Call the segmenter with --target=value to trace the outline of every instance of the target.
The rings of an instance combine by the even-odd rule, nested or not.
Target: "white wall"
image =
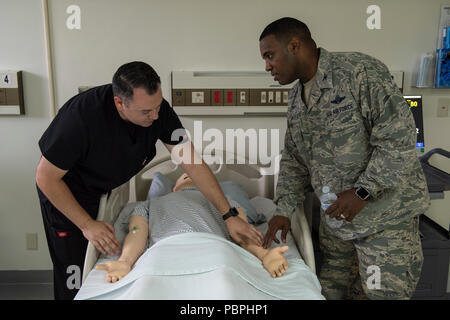
[[[449,118],[436,118],[437,98],[450,95],[449,89],[432,89],[420,90],[412,88],[412,73],[416,68],[421,54],[435,50],[441,0],[419,0],[375,1],[381,8],[382,29],[371,31],[366,28],[366,8],[374,1],[356,0],[337,1],[327,0],[253,0],[239,1],[197,0],[193,1],[175,0],[129,0],[50,0],[51,29],[54,47],[56,93],[58,107],[75,94],[79,85],[95,85],[110,82],[114,71],[123,63],[134,60],[143,60],[152,65],[161,76],[164,96],[170,101],[170,71],[175,70],[264,70],[264,64],[259,53],[258,38],[264,27],[273,20],[285,16],[297,17],[308,25],[317,44],[331,51],[359,51],[370,54],[384,61],[391,70],[405,71],[405,94],[423,94],[426,151],[438,146],[450,151],[450,131]],[[0,269],[50,269],[51,265],[46,245],[34,183],[34,172],[39,156],[37,142],[49,122],[46,67],[44,57],[44,41],[40,0],[0,1],[0,39],[15,50],[0,50],[0,69],[24,69],[26,115],[22,117],[0,117],[0,220]],[[205,128],[280,128],[281,139],[286,127],[285,118],[238,118],[228,119],[203,117]],[[75,3],[81,7],[81,30],[66,29],[67,7]],[[39,232],[39,251],[25,251],[25,232]],[[182,118],[184,125],[192,130],[193,118]],[[445,169],[450,171],[450,166],[443,163]]]
[[[47,247],[34,181],[35,169],[40,156],[40,152],[37,144],[38,140],[49,123],[48,106],[49,102],[47,86],[48,80],[45,59],[44,35],[40,1],[28,0],[12,1],[0,0],[0,69],[23,70],[25,110],[26,114],[22,116],[0,116],[0,269],[4,270],[29,269],[52,269]],[[38,233],[38,251],[26,251],[25,233]]]
[[[412,88],[413,73],[417,68],[421,54],[436,50],[437,34],[441,1],[435,0],[428,1],[418,0],[376,1],[381,9],[382,30],[368,30],[366,26],[366,9],[374,1],[349,0],[341,1],[319,0],[283,0],[275,2],[266,0],[226,1],[207,0],[185,1],[178,0],[128,1],[113,0],[77,1],[81,9],[82,24],[80,30],[69,30],[64,26],[68,15],[65,9],[75,2],[71,0],[51,1],[53,34],[54,35],[57,100],[60,105],[73,95],[79,85],[94,85],[109,82],[114,71],[125,61],[143,60],[155,67],[162,79],[163,94],[170,99],[170,74],[172,70],[264,70],[264,64],[259,52],[258,37],[267,24],[281,16],[293,16],[303,21],[309,26],[318,45],[332,51],[360,51],[374,56],[385,62],[390,69],[405,71],[405,94],[424,94],[424,123],[427,150],[437,146],[450,149],[450,139],[443,139],[450,135],[449,118],[436,118],[437,98],[449,94],[449,89],[430,89],[420,90]],[[232,127],[258,127],[260,123],[258,119],[232,120]],[[285,121],[279,118],[265,123],[269,127],[280,128]]]

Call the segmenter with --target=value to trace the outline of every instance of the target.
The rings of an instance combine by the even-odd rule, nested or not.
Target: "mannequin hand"
[[[110,283],[113,283],[122,279],[125,275],[129,273],[131,269],[130,265],[127,262],[123,261],[117,260],[115,261],[109,261],[104,264],[99,265],[95,268],[98,270],[104,270],[107,272],[106,277],[106,281]]]
[[[284,246],[278,247],[272,249],[264,256],[262,261],[265,268],[273,278],[282,276],[288,268],[288,264],[283,254],[285,252],[288,250],[288,246]]]

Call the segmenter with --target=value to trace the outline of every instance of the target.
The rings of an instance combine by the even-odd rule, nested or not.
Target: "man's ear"
[[[116,108],[120,111],[122,111],[125,106],[125,105],[123,101],[120,97],[116,96],[114,96],[114,102],[116,106]]]
[[[289,41],[287,46],[288,52],[292,54],[293,55],[297,55],[300,49],[301,43],[300,39],[298,37],[294,36]]]

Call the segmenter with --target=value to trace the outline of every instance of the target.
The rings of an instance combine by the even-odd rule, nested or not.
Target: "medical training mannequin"
[[[121,255],[119,259],[114,261],[109,261],[96,267],[97,270],[104,270],[107,272],[106,279],[107,282],[115,282],[121,279],[130,272],[134,264],[140,256],[144,253],[147,248],[147,239],[149,236],[149,228],[148,221],[145,217],[137,215],[132,215],[129,222],[129,232],[125,239]],[[282,276],[288,268],[288,264],[283,254],[288,250],[288,246],[277,247],[272,249],[266,249],[261,246],[250,244],[245,244],[241,246],[261,260],[264,267],[273,278]],[[172,192],[181,191],[186,188],[196,187],[195,186],[189,176],[185,173],[178,178]],[[248,223],[246,215],[242,207],[237,208],[239,213],[238,217]]]

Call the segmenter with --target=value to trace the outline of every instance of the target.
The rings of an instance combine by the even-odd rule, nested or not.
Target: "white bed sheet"
[[[245,299],[253,300],[280,299],[286,298],[283,294],[268,290],[259,289],[244,279],[240,273],[227,267],[210,269],[206,271],[187,274],[178,274],[164,275],[142,272],[137,276],[132,274],[139,264],[143,264],[145,253],[138,261],[130,274],[136,279],[111,291],[113,285],[105,282],[105,272],[94,269],[89,273],[75,299],[170,299],[174,300],[181,299],[205,300],[212,299],[234,299],[238,300]],[[267,282],[280,279],[292,272],[291,276],[299,285],[299,290],[294,289],[287,298],[302,299],[324,299],[320,292],[321,288],[317,278],[308,266],[303,262],[297,249],[294,240],[289,232],[287,236],[287,243],[289,250],[284,254],[291,266],[285,276],[275,279],[270,278],[269,274],[261,267],[261,271],[267,274]],[[116,234],[119,241],[123,242],[128,226],[129,215],[134,205],[130,203],[122,211],[115,224]],[[268,222],[276,208],[272,200],[259,197],[251,198],[251,203],[259,213],[264,213]],[[118,258],[118,256],[101,256],[95,265]],[[267,222],[256,227],[264,234],[267,230],[268,226]],[[274,243],[271,247],[280,246]],[[280,238],[280,231],[277,237]],[[98,295],[103,292],[108,293]]]

